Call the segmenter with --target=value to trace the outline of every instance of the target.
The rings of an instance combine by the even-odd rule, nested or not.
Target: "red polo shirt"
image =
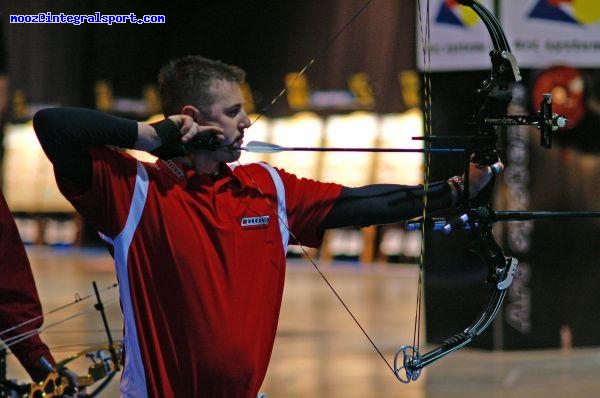
[[[306,246],[320,245],[321,234],[318,227],[340,193],[341,186],[302,179],[281,170],[269,169],[276,174],[275,180],[267,168],[260,165],[239,166],[232,171],[224,165],[217,178],[197,174],[192,170],[183,171],[172,163],[143,164],[122,152],[104,147],[91,150],[93,163],[93,187],[85,193],[76,193],[66,181],[57,176],[62,191],[82,215],[113,244],[125,324],[124,346],[127,354],[121,385],[122,396],[197,397],[254,397],[263,382],[273,346],[281,303],[285,272],[285,229],[276,213],[285,203],[284,216],[293,234]],[[282,183],[284,197],[277,198],[276,179]]]

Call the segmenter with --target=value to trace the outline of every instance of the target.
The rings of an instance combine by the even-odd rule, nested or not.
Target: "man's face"
[[[220,80],[214,80],[210,87],[210,91],[215,100],[209,110],[209,115],[205,115],[204,123],[200,124],[219,126],[223,131],[225,138],[221,145],[234,149],[231,152],[227,149],[217,150],[210,153],[211,160],[222,162],[231,162],[237,160],[240,156],[241,152],[238,148],[242,146],[242,141],[245,129],[250,126],[250,121],[243,108],[244,100],[239,83]]]

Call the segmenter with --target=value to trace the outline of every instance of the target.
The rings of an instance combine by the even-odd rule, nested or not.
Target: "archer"
[[[373,185],[355,188],[303,179],[263,163],[230,168],[227,164],[239,160],[245,131],[250,125],[240,87],[246,76],[242,69],[195,55],[169,62],[160,72],[159,81],[165,119],[154,124],[140,123],[85,109],[63,108],[41,110],[34,118],[34,126],[43,149],[52,162],[60,190],[86,220],[101,233],[115,259],[125,326],[124,337],[125,360],[121,384],[122,396],[203,397],[255,397],[264,379],[274,342],[283,290],[287,242],[319,247],[325,229],[399,222],[419,215],[422,211],[423,186]],[[461,176],[428,185],[428,210],[436,210],[458,206],[462,196]],[[492,167],[470,164],[469,194],[472,198],[492,179]],[[118,150],[114,146],[149,151],[161,159],[155,163],[143,163]]]

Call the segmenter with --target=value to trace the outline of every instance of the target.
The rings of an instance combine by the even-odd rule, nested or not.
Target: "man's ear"
[[[203,116],[201,112],[195,107],[191,105],[186,105],[181,109],[181,114],[183,114],[192,117],[194,121],[199,122],[203,121]]]

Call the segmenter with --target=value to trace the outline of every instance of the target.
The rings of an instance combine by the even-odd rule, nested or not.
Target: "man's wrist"
[[[179,131],[179,127],[176,122],[168,118],[163,119],[163,120],[156,122],[150,124],[154,129],[159,137],[162,145],[167,144],[178,139],[180,135]]]
[[[158,122],[150,123],[150,124],[155,130],[161,141],[161,145],[149,152],[162,159],[169,159],[177,157],[185,156],[187,152],[180,139],[180,133],[178,124],[170,118],[166,118]]]
[[[454,207],[458,206],[461,202],[464,195],[465,188],[464,185],[464,181],[463,177],[459,176],[453,176],[446,181],[450,187],[451,192],[452,202],[451,206]]]

